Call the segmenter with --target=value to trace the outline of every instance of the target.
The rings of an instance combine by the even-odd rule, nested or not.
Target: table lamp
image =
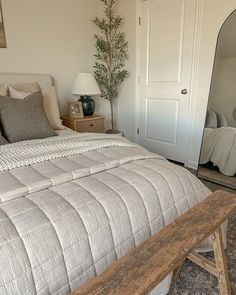
[[[83,109],[84,115],[85,116],[89,116],[94,114],[95,108],[95,102],[93,98],[90,96],[95,95],[100,95],[101,91],[92,73],[78,73],[76,77],[71,93],[74,95],[79,95],[80,97],[79,101],[81,101]]]

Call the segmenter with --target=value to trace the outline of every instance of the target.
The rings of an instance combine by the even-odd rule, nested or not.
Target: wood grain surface
[[[220,291],[222,295],[227,295],[231,294],[229,279],[227,265],[226,258],[224,250],[223,239],[222,233],[220,228],[218,228],[213,234],[213,246],[215,259],[216,267],[218,274],[218,279],[219,283]]]

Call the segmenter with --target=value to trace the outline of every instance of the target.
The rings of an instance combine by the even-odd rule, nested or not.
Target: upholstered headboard
[[[21,83],[27,83],[38,82],[43,92],[47,92],[54,84],[53,78],[49,75],[45,74],[38,74],[18,73],[0,73],[0,83],[12,84]]]

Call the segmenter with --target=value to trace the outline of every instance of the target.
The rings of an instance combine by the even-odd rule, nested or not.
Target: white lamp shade
[[[92,73],[79,73],[76,77],[71,93],[77,95],[100,95],[101,93],[101,91]]]

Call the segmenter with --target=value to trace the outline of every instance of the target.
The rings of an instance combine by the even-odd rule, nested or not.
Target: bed
[[[221,124],[213,121],[209,126],[210,119],[209,121],[209,110],[208,112],[206,124],[207,128],[204,129],[203,139],[201,152],[200,159],[200,164],[205,164],[209,162],[212,162],[214,166],[217,166],[222,174],[229,176],[234,176],[236,173],[236,128],[228,127],[226,122],[221,128]],[[223,115],[220,116],[224,119]]]
[[[92,277],[102,272],[115,261],[175,219],[207,196],[210,192],[195,176],[185,169],[169,162],[162,157],[152,153],[120,136],[100,134],[81,134],[65,129],[59,132],[59,136],[25,141],[0,146],[0,294],[67,294],[81,286]],[[0,75],[0,82],[8,83],[14,81],[16,77],[22,82],[42,81],[40,85],[44,88],[45,79],[52,82],[51,77],[39,75]],[[167,277],[151,294],[168,294],[171,277]],[[211,249],[211,242],[205,241],[199,250],[204,251]]]

